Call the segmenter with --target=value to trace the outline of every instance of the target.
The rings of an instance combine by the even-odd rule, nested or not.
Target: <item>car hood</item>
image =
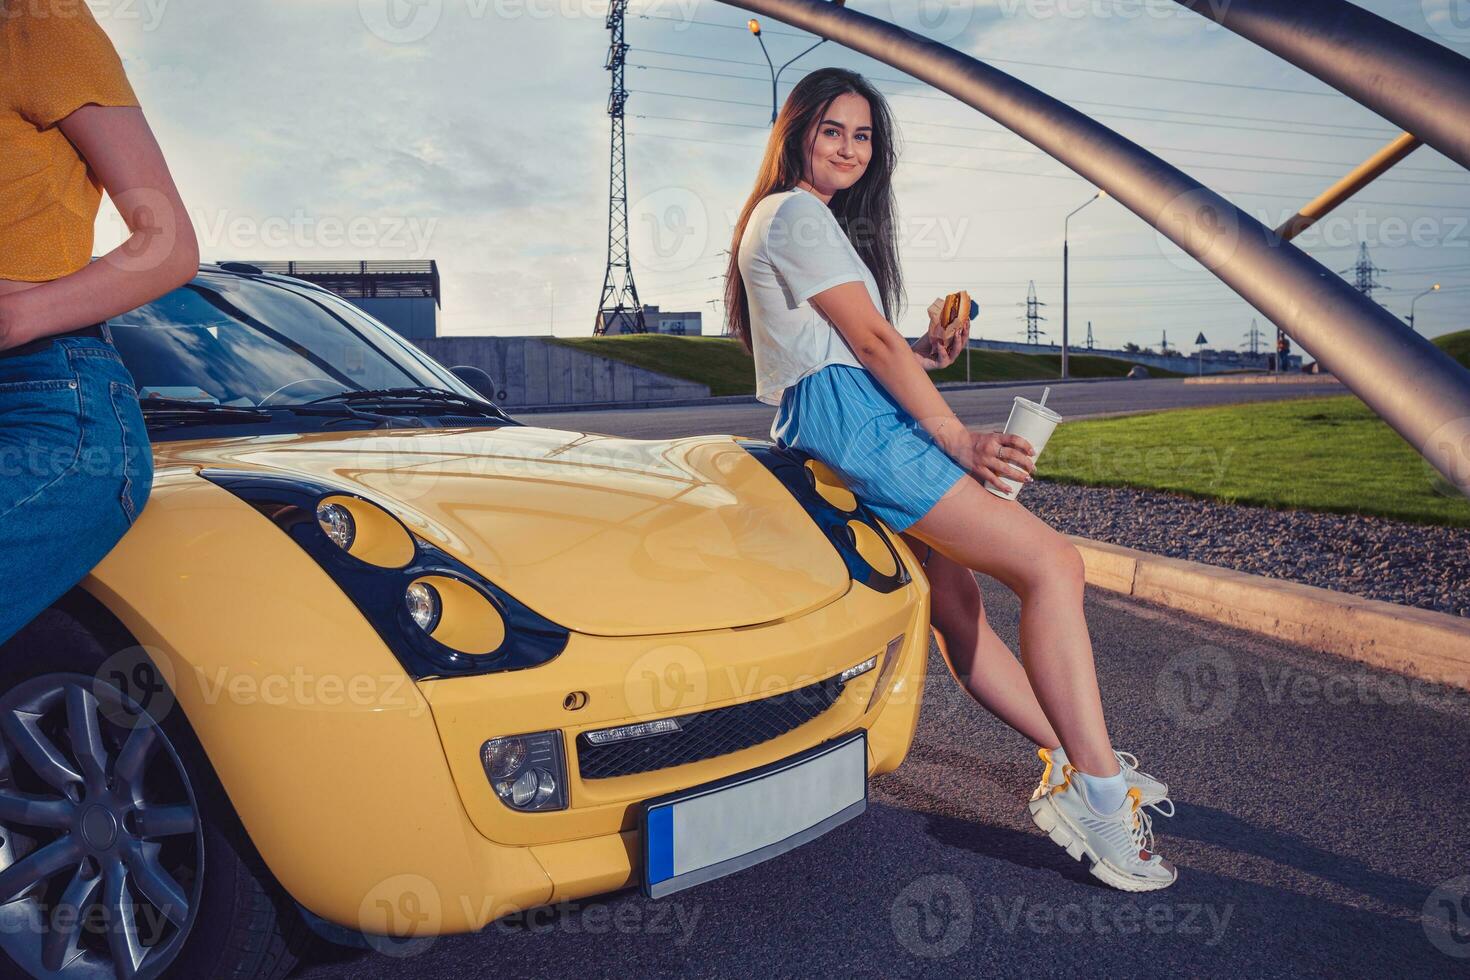
[[[728,435],[648,441],[519,425],[492,428],[313,433],[157,444],[155,466],[220,467],[310,478],[368,498],[397,515],[411,531],[463,561],[537,612],[573,631],[610,636],[694,631],[744,626],[798,615],[841,597],[851,585],[845,564],[814,521],[776,478]]]

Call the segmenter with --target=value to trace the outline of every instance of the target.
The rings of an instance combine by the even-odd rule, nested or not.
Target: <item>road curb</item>
[[[1470,690],[1470,620],[1448,614],[1349,595],[1327,589],[1144,552],[1068,534],[1083,556],[1088,584],[1175,608],[1193,615],[1431,681]]]
[[[1341,384],[1339,379],[1330,374],[1310,375],[1262,375],[1199,377],[1185,379],[1184,383],[1191,384]]]

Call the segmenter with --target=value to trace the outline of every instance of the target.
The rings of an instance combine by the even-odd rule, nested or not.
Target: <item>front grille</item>
[[[647,772],[704,760],[746,749],[784,734],[817,717],[835,703],[844,688],[838,675],[811,685],[763,699],[677,717],[682,730],[602,745],[591,744],[584,733],[577,737],[579,769],[582,779],[600,779]]]

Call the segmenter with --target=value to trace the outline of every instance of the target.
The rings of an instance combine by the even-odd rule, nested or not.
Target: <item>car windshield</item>
[[[263,427],[271,431],[310,431],[344,419],[392,424],[382,416],[339,406],[335,412],[321,407],[323,399],[344,393],[433,389],[454,396],[425,407],[422,413],[444,418],[447,403],[486,403],[485,397],[381,324],[331,293],[288,281],[202,272],[194,281],[149,304],[108,321],[112,337],[136,383],[145,408],[167,408],[170,436],[200,438],[200,432],[175,433],[183,416],[194,415],[206,427],[222,414],[206,410],[210,405],[272,410],[272,415],[291,416],[291,423],[277,418]],[[237,415],[227,430],[231,436],[250,430]],[[393,418],[403,418],[405,397],[394,398]],[[315,412],[293,410],[315,402]]]

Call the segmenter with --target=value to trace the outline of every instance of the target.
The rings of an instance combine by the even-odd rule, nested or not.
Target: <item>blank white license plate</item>
[[[743,869],[802,845],[864,812],[867,801],[867,764],[866,731],[860,731],[772,764],[645,802],[641,819],[645,895],[655,898]]]

